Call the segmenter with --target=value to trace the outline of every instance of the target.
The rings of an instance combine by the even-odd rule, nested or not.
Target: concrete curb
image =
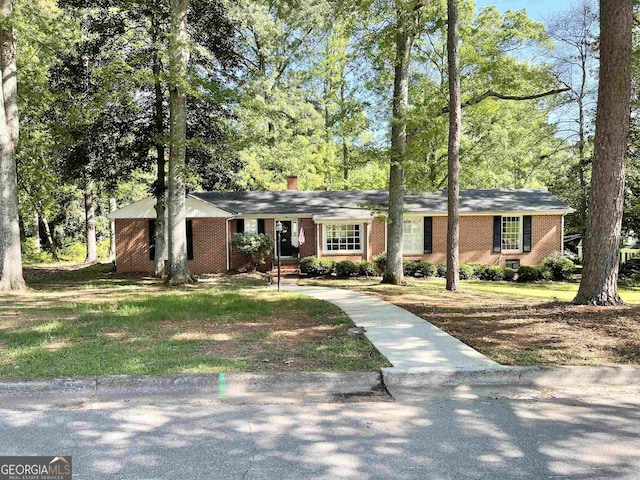
[[[0,395],[55,395],[74,394],[78,395],[135,394],[183,394],[216,393],[220,397],[240,397],[258,394],[271,394],[275,396],[302,394],[316,395],[329,394],[365,394],[383,389],[381,372],[308,373],[304,372],[287,372],[267,374],[224,374],[153,375],[143,376],[121,375],[109,376],[61,378],[31,380],[27,379],[10,379],[0,381]]]
[[[546,367],[542,366],[520,367],[499,366],[497,367],[410,369],[386,368],[382,369],[383,380],[386,387],[390,388],[397,387],[460,386],[458,385],[474,386],[493,385],[498,386],[567,387],[593,385],[604,386],[615,386],[640,384],[640,366],[566,366]]]

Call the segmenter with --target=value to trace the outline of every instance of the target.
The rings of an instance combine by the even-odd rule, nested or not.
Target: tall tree
[[[458,26],[459,21],[458,14],[458,0],[448,0],[448,33],[447,40],[449,91],[449,129],[448,152],[448,216],[446,290],[455,291],[459,289],[459,193],[459,163],[461,128],[461,94],[458,43],[459,43]]]
[[[619,263],[619,250],[624,203],[625,167],[630,116],[631,76],[631,54],[633,19],[632,0],[600,0],[600,63],[594,158],[592,170],[592,184],[589,205],[589,220],[586,234],[585,259],[582,279],[574,303],[609,306],[623,303],[618,293],[617,278]]]
[[[169,272],[167,282],[172,285],[177,285],[191,282],[192,278],[189,271],[187,251],[186,224],[186,140],[187,113],[186,104],[186,83],[189,54],[187,42],[187,14],[190,0],[171,0],[171,25],[169,43],[170,116],[169,157],[168,223],[169,239]]]
[[[405,181],[405,165],[407,149],[407,112],[409,105],[409,75],[412,49],[417,29],[418,16],[415,1],[397,0],[396,5],[395,50],[394,71],[393,108],[391,126],[391,148],[389,178],[389,192],[387,242],[387,264],[382,283],[397,284],[404,283],[402,256],[404,195]]]
[[[25,289],[22,267],[18,213],[18,188],[17,183],[16,148],[19,136],[19,120],[17,104],[17,71],[16,67],[17,57],[16,41],[11,21],[13,6],[12,0],[0,0],[0,72],[2,91],[0,98],[0,239],[0,291],[16,291]]]

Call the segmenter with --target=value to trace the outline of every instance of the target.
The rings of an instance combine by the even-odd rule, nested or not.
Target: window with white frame
[[[256,219],[245,219],[244,230],[245,233],[252,233],[257,234],[258,232],[258,220]]]
[[[423,218],[404,218],[403,225],[403,253],[408,254],[422,254],[424,250],[423,239]]]
[[[522,226],[521,217],[517,216],[502,216],[502,251],[511,252],[518,252],[522,250]]]
[[[357,252],[362,251],[362,225],[358,224],[324,224],[325,241],[324,245],[325,251],[334,252],[344,251],[349,252]]]

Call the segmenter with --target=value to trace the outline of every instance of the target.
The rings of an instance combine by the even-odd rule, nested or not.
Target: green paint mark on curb
[[[219,397],[222,398],[224,397],[226,388],[225,379],[225,374],[220,372],[219,377]]]

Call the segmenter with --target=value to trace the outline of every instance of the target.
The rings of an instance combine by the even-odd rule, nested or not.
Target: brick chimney
[[[292,175],[287,177],[287,190],[298,190],[298,177],[294,175]]]

